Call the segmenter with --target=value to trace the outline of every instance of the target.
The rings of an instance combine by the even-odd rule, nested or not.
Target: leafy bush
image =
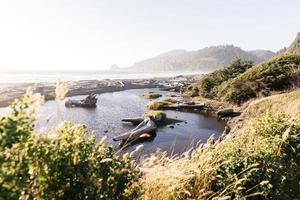
[[[204,76],[199,82],[190,88],[193,97],[197,94],[207,98],[213,98],[217,96],[219,88],[222,84],[231,79],[237,76],[253,66],[253,62],[251,61],[236,59],[223,69],[219,70]]]
[[[131,164],[131,159],[127,153],[122,158],[114,153],[112,147],[105,146],[103,141],[95,145],[93,134],[87,138],[87,132],[83,125],[74,126],[70,123],[66,122],[49,132],[38,134],[34,132],[34,121],[33,112],[30,112],[29,97],[28,95],[21,101],[16,101],[12,106],[12,112],[10,116],[0,117],[0,198],[7,199],[136,199],[139,195],[140,191],[137,181],[140,175],[139,171],[133,168]]]
[[[270,95],[272,91],[279,91],[289,89],[293,87],[300,87],[300,54],[283,54],[285,55],[277,56],[270,60],[255,66],[248,70],[246,72],[227,82],[226,86],[222,88],[222,89],[219,93],[218,97],[227,101],[239,104],[248,100],[251,98]]]
[[[299,144],[300,140],[300,122],[290,120],[283,115],[274,118],[270,116],[263,117],[255,124],[251,132],[242,136],[241,138],[233,141],[220,147],[222,155],[214,150],[212,156],[218,156],[220,159],[215,174],[216,179],[211,182],[211,187],[215,192],[220,194],[222,192],[235,199],[291,199],[299,197],[298,181],[300,180],[300,148]],[[220,150],[218,147],[216,150]]]

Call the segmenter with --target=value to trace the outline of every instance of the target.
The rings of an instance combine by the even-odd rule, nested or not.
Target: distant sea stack
[[[271,51],[264,50],[260,50],[246,51],[238,47],[231,45],[222,45],[218,46],[207,47],[199,50],[194,51],[180,50],[173,50],[159,55],[155,57],[143,60],[135,63],[131,66],[126,69],[131,70],[138,72],[159,72],[168,71],[198,71],[207,72],[219,69],[225,65],[229,64],[232,61],[237,58],[245,59],[254,61],[254,63],[258,63],[271,58],[275,53]]]

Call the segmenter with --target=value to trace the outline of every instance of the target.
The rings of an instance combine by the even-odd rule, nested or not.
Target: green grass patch
[[[146,112],[143,117],[146,118],[147,118],[151,117],[155,119],[155,121],[157,121],[161,122],[165,120],[166,120],[167,116],[165,112],[161,111],[153,110],[149,110],[151,111]]]
[[[261,118],[257,121],[242,135],[224,142],[220,144],[208,145],[196,151],[191,160],[185,157],[173,158],[164,158],[160,155],[156,157],[154,156],[143,162],[148,166],[146,179],[143,183],[144,191],[144,195],[146,199],[245,199],[297,199],[299,195],[300,165],[300,122],[281,115],[274,117],[268,115]],[[158,164],[156,158],[160,161]]]
[[[177,100],[176,100],[172,98],[167,98],[160,100],[156,101],[152,101],[147,104],[147,107],[152,110],[159,110],[163,108],[163,106],[167,105],[171,105],[177,103]]]
[[[155,99],[161,97],[162,95],[158,93],[152,92],[149,92],[145,93],[138,95],[147,99]]]

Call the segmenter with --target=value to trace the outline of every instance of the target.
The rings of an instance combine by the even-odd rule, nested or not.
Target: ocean
[[[184,75],[201,74],[201,72],[162,72],[148,73],[134,73],[122,72],[114,73],[107,71],[108,72],[98,71],[37,71],[39,72],[33,71],[23,72],[19,71],[13,72],[0,72],[0,83],[29,83],[35,82],[33,83],[42,82],[55,82],[59,80],[67,81],[90,80],[118,79],[144,79],[164,77],[172,77],[180,75]]]

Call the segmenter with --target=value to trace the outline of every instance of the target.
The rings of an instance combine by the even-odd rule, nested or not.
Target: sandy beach
[[[177,91],[184,87],[197,81],[201,75],[197,74],[198,75],[188,75],[172,77],[161,78],[143,79],[128,79],[124,80],[118,79],[112,80],[108,79],[102,80],[91,80],[71,81],[67,81],[68,89],[67,96],[86,95],[93,93],[99,94],[107,92],[112,92],[125,90],[130,89],[155,88],[159,87],[162,88],[167,88],[177,90]],[[14,99],[19,98],[26,92],[28,88],[35,93],[39,93],[42,95],[44,95],[46,100],[51,100],[55,98],[55,92],[56,82],[42,82],[40,83],[0,83],[0,107],[4,107],[9,105]]]

